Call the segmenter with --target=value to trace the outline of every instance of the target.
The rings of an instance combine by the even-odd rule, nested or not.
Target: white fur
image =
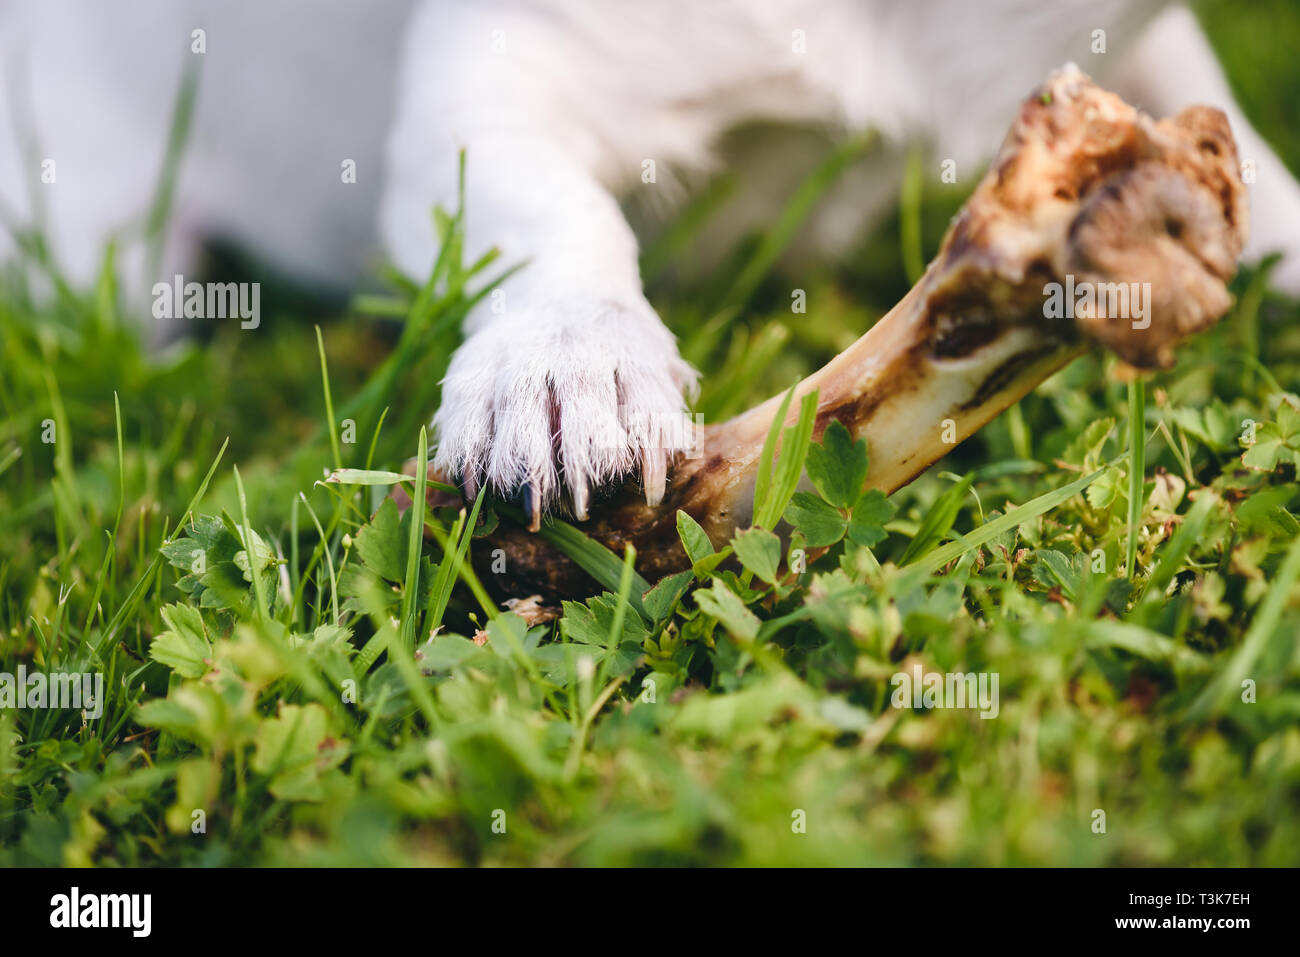
[[[1300,293],[1300,188],[1242,116],[1192,16],[1156,0],[1027,0],[904,2],[889,0],[603,0],[420,0],[411,15],[403,0],[364,4],[305,0],[133,0],[113,5],[81,0],[37,4],[0,0],[0,211],[30,219],[32,194],[44,199],[54,246],[76,279],[89,279],[105,240],[142,214],[158,171],[172,95],[195,27],[208,32],[198,117],[181,181],[166,273],[182,265],[200,237],[218,232],[313,281],[352,286],[368,273],[381,239],[393,261],[414,277],[425,274],[437,253],[430,208],[455,205],[457,152],[467,150],[467,257],[499,246],[505,263],[529,263],[468,319],[465,343],[453,358],[436,421],[439,465],[454,475],[510,493],[530,483],[548,508],[567,496],[581,515],[589,489],[645,468],[653,499],[666,456],[684,444],[677,420],[693,376],[641,292],[636,239],[616,199],[631,194],[676,199],[692,171],[709,168],[720,133],[750,118],[819,127],[831,133],[876,128],[886,140],[870,161],[848,175],[813,225],[811,247],[840,245],[893,195],[904,145],[923,141],[934,160],[951,158],[964,182],[973,179],[1025,93],[1053,68],[1069,60],[1157,116],[1200,101],[1227,109],[1244,158],[1256,162],[1250,258],[1276,248],[1288,254],[1276,276],[1283,289]],[[41,188],[30,160],[57,159],[59,183]],[[733,221],[753,224],[771,207],[751,202]],[[356,160],[358,183],[340,183],[342,160]],[[647,159],[656,162],[656,184],[640,180]],[[1106,30],[1106,53],[1091,51],[1097,29]],[[28,115],[33,139],[14,134]]]

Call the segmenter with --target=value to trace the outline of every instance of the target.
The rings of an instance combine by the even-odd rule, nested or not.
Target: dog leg
[[[425,11],[413,24],[389,154],[388,182],[382,217],[384,236],[398,265],[417,277],[427,272],[437,252],[429,211],[435,203],[455,205],[458,150],[466,154],[466,258],[472,260],[496,244],[506,265],[526,264],[485,300],[466,322],[466,339],[452,358],[435,421],[437,466],[473,495],[484,484],[498,495],[521,498],[535,525],[544,511],[566,505],[579,520],[586,517],[591,491],[639,472],[646,501],[659,502],[668,464],[685,441],[683,393],[695,375],[677,353],[675,342],[643,295],[634,236],[609,188],[592,170],[601,148],[558,86],[581,78],[581,64],[540,64],[529,58],[530,51],[554,50],[561,39],[527,33],[552,29],[548,22],[510,21],[500,31],[501,51],[494,50],[495,21],[483,9],[459,8]]]

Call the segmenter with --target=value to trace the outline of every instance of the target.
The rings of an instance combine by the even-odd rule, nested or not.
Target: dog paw
[[[484,486],[499,497],[519,497],[535,531],[543,512],[567,507],[578,520],[585,520],[592,492],[639,471],[647,501],[654,506],[662,499],[668,467],[676,453],[689,449],[691,433],[682,394],[694,384],[695,372],[678,356],[673,338],[646,304],[628,306],[607,302],[561,302],[507,317],[498,317],[470,336],[455,353],[443,384],[442,404],[434,420],[437,467],[460,482],[470,499]]]

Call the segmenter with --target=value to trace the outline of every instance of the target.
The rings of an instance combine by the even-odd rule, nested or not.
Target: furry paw
[[[466,340],[453,357],[443,387],[442,406],[435,417],[436,467],[459,481],[471,499],[484,484],[497,496],[519,497],[535,531],[543,512],[567,505],[578,520],[585,520],[592,491],[639,470],[647,501],[654,506],[663,496],[667,469],[676,452],[688,450],[691,434],[682,394],[694,384],[695,372],[678,356],[673,338],[646,304],[567,301],[492,320]]]

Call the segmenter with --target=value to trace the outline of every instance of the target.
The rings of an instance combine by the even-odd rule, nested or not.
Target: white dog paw
[[[592,492],[639,471],[648,503],[656,505],[663,496],[667,469],[675,454],[690,448],[691,434],[682,396],[694,383],[695,373],[678,355],[672,337],[645,303],[629,306],[608,302],[567,301],[496,319],[469,337],[455,353],[443,385],[442,406],[435,417],[436,467],[459,481],[471,499],[482,485],[501,497],[519,497],[535,531],[542,513],[567,505],[578,520],[585,520]]]

